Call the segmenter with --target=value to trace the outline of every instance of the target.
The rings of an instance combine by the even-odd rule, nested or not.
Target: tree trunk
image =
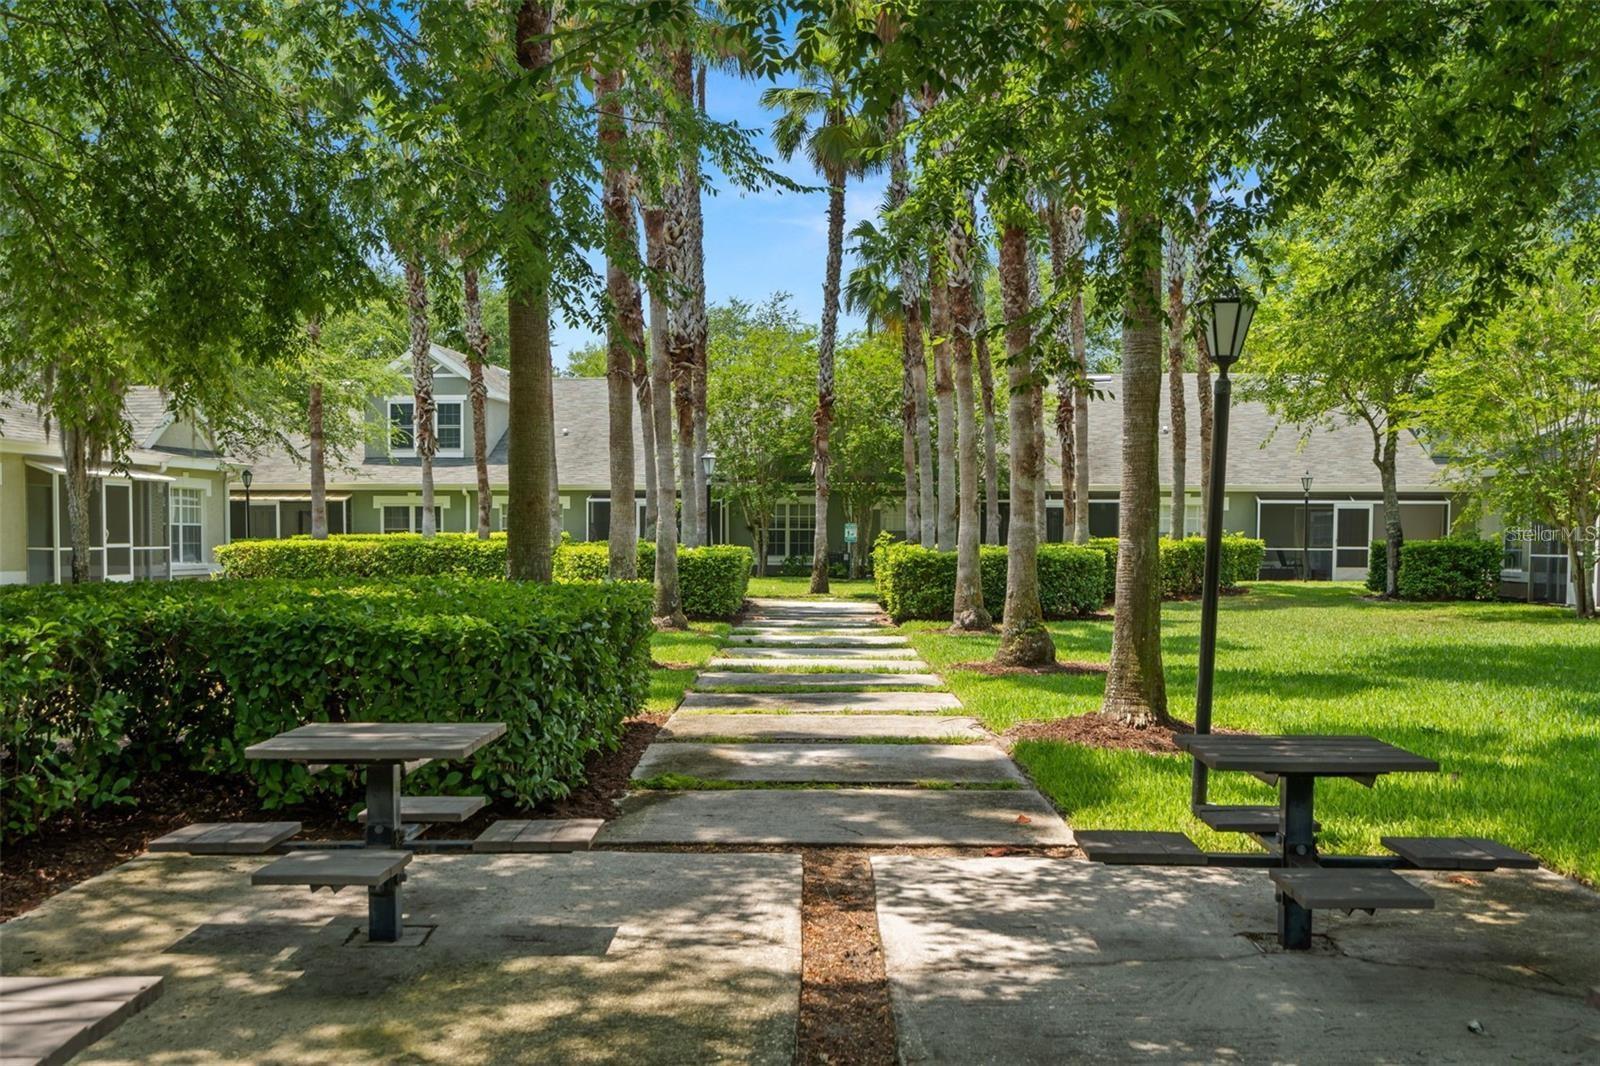
[[[463,308],[469,372],[469,398],[473,428],[472,444],[476,479],[476,527],[478,539],[489,539],[492,523],[492,492],[488,471],[488,451],[486,417],[487,389],[483,368],[488,356],[489,338],[483,327],[478,270],[471,266],[463,266]]]
[[[834,399],[834,365],[840,284],[845,203],[844,174],[830,175],[827,223],[828,235],[821,328],[818,345],[817,404],[814,414],[813,469],[815,484],[815,531],[810,590],[813,594],[829,592],[829,557],[828,528],[830,444]]]
[[[658,502],[654,407],[652,388],[650,350],[642,343],[634,354],[633,379],[641,429],[642,460],[645,471],[645,509],[641,536],[654,536]],[[641,303],[640,311],[641,323],[643,312]],[[634,506],[634,501],[629,501],[629,506]]]
[[[1059,445],[1062,492],[1063,541],[1078,541],[1078,498],[1076,468],[1081,459],[1076,448],[1076,408],[1080,401],[1077,386],[1077,368],[1075,359],[1065,364],[1057,377],[1057,409],[1055,423]],[[1067,212],[1058,202],[1052,201],[1046,211],[1051,257],[1053,294],[1058,307],[1063,293],[1076,285],[1075,257],[1081,255],[1082,237],[1082,213]],[[1077,316],[1071,312],[1082,307],[1076,300],[1067,313],[1058,317],[1055,339],[1064,352],[1074,353],[1075,331]]]
[[[404,264],[410,337],[412,381],[414,397],[414,448],[420,462],[421,488],[421,513],[420,532],[425,537],[433,537],[436,532],[434,513],[434,488],[432,462],[437,450],[437,445],[430,348],[427,283],[421,263],[413,256],[408,256]]]
[[[695,448],[695,411],[696,339],[705,334],[705,324],[698,319],[695,298],[695,216],[698,212],[699,184],[697,146],[690,145],[679,164],[678,180],[667,199],[666,235],[668,247],[668,262],[674,284],[670,318],[669,357],[677,430],[679,498],[683,545],[690,548],[699,546],[700,514],[703,491]],[[668,59],[673,90],[684,106],[694,105],[694,80],[691,54],[684,48],[673,52]]]
[[[633,366],[644,345],[641,296],[637,282],[626,268],[630,257],[637,254],[638,236],[630,193],[630,176],[624,165],[626,130],[618,95],[623,79],[616,69],[600,72],[596,85],[600,113],[598,137],[603,168],[602,199],[610,247],[607,257],[607,295],[611,313],[607,333],[607,382],[608,390],[610,515],[608,553],[610,577],[618,581],[637,578],[637,510],[634,504],[633,398]]]
[[[547,483],[548,513],[550,525],[550,542],[553,548],[561,543],[563,531],[562,506],[559,490],[559,477],[556,444],[556,430],[552,380],[554,375],[553,365],[548,368],[547,385],[551,386],[546,425],[548,442],[548,479]]]
[[[91,580],[91,565],[90,494],[92,487],[88,471],[92,452],[98,453],[98,448],[92,448],[87,435],[79,430],[61,426],[59,430],[63,462],[63,479],[66,498],[68,539],[71,550],[70,575],[72,584],[81,584]]]
[[[1091,460],[1089,445],[1089,416],[1090,394],[1086,385],[1081,384],[1076,388],[1073,431],[1074,447],[1074,541],[1081,544],[1090,539],[1089,507]],[[1082,283],[1075,287],[1071,308],[1072,353],[1080,382],[1088,382],[1087,340]],[[1082,229],[1083,223],[1082,207],[1075,206],[1069,210],[1069,217],[1075,221],[1079,235],[1076,254],[1080,259],[1083,253]]]
[[[1012,441],[1010,450],[1010,523],[1008,540],[1007,581],[1001,640],[994,661],[1008,665],[1037,666],[1056,661],[1052,638],[1043,623],[1037,571],[1037,495],[1042,475],[1043,456],[1039,444],[1042,434],[1034,431],[1035,395],[1040,387],[1033,374],[1032,359],[1028,356],[1033,332],[1026,318],[1033,308],[1029,266],[1030,253],[1026,231],[1018,225],[1006,225],[1002,232],[999,270],[1005,314],[1008,359],[1009,413]]]
[[[924,385],[922,404],[918,404],[915,367],[924,364],[920,288],[911,260],[907,257],[899,265],[902,305],[902,390],[903,452],[905,495],[905,536],[907,541],[918,540],[922,524],[921,495],[923,484],[919,462],[926,448],[919,449],[919,432],[927,434]],[[886,137],[891,145],[888,203],[891,211],[906,199],[908,166],[905,147],[899,136],[906,122],[904,98],[896,100],[888,115]],[[919,409],[924,412],[919,422]]]
[[[1047,505],[1048,493],[1048,481],[1044,457],[1046,453],[1046,438],[1044,414],[1044,390],[1042,384],[1036,383],[1030,391],[1031,410],[1027,426],[1034,436],[1033,447],[1037,455],[1038,469],[1034,491],[1035,509],[1035,535],[1037,543],[1048,541]],[[1042,293],[1038,271],[1038,258],[1030,252],[1028,259],[1029,306],[1036,309],[1041,305]]]
[[[1206,334],[1203,329],[1196,332],[1196,365],[1197,405],[1199,417],[1199,442],[1201,525],[1202,531],[1209,529],[1210,516],[1209,512],[1211,461],[1213,430],[1212,359]],[[1197,231],[1193,258],[1195,277],[1194,291],[1200,292],[1199,271],[1208,238],[1207,209],[1208,193],[1202,190],[1196,194],[1194,203]]]
[[[1386,563],[1385,598],[1398,598],[1398,575],[1403,538],[1397,483],[1396,464],[1399,432],[1392,424],[1386,426],[1379,437],[1375,438],[1374,459],[1380,473],[1387,556]],[[1333,539],[1337,545],[1337,528]],[[1333,554],[1337,566],[1337,549]]]
[[[1596,617],[1596,607],[1593,594],[1594,568],[1591,560],[1593,551],[1584,551],[1580,547],[1583,538],[1594,530],[1592,524],[1580,523],[1572,529],[1562,532],[1567,546],[1569,572],[1576,596],[1574,606],[1576,618],[1583,619],[1592,619]]]
[[[652,405],[656,466],[656,505],[655,620],[658,627],[676,629],[688,628],[681,604],[677,566],[676,490],[673,466],[672,413],[670,409],[671,379],[667,338],[671,330],[669,303],[665,292],[668,257],[665,209],[654,205],[642,208],[648,264],[651,269],[649,338],[651,353],[651,393],[662,400]]]
[[[323,385],[314,383],[310,388],[308,407],[310,502],[311,506],[311,537],[316,540],[325,540],[328,536],[325,465],[325,450]]]
[[[692,399],[694,472],[698,515],[697,542],[705,546],[711,543],[710,499],[706,474],[700,458],[709,451],[707,398],[708,353],[708,321],[706,308],[704,229],[700,167],[698,153],[686,170],[686,180],[690,189],[689,205],[691,230],[690,300],[694,315],[691,337],[694,349]],[[705,110],[706,66],[698,67],[695,92],[697,109],[703,114]]]
[[[1174,238],[1168,241],[1167,309],[1169,326],[1167,355],[1172,479],[1170,502],[1171,516],[1170,527],[1172,539],[1181,540],[1185,536],[1187,437],[1184,371],[1184,334],[1186,315],[1186,304],[1184,298],[1184,269],[1180,242]]]
[[[974,284],[975,345],[983,410],[985,510],[985,544],[1000,545],[1000,488],[998,466],[994,377],[987,335],[988,327],[985,294],[981,286]]]
[[[950,551],[955,547],[957,538],[957,470],[955,454],[956,423],[954,389],[949,341],[953,325],[949,304],[948,282],[937,255],[930,276],[930,309],[934,370],[934,392],[937,410],[937,457],[936,540],[939,551]]]
[[[1160,644],[1159,475],[1158,436],[1162,355],[1160,311],[1161,247],[1158,222],[1150,218],[1124,219],[1124,265],[1131,277],[1123,312],[1123,367],[1121,381],[1123,412],[1122,466],[1112,651],[1102,710],[1123,722],[1139,728],[1169,722]]]
[[[952,632],[988,631],[993,623],[984,603],[979,554],[980,541],[978,496],[979,470],[978,435],[973,384],[973,350],[974,302],[971,237],[965,222],[959,222],[949,231],[948,248],[951,263],[948,289],[952,327],[949,344],[953,365],[958,437],[959,507]]]
[[[506,271],[512,288],[508,296],[509,337],[508,474],[508,578],[548,583],[552,576],[553,550],[549,506],[552,490],[551,363],[548,274],[537,261],[532,269]],[[524,0],[517,14],[517,56],[520,67],[538,72],[538,81],[548,87],[552,50],[549,36],[552,24],[552,6],[540,0]],[[529,188],[516,190],[513,194],[529,198],[542,210],[549,210],[549,180],[540,179]],[[544,254],[535,238],[532,249],[520,252],[537,258]]]

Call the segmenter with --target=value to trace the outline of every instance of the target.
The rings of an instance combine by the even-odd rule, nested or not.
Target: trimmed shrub
[[[506,537],[498,533],[486,541],[469,534],[439,534],[430,539],[414,534],[353,534],[332,536],[320,542],[303,536],[282,540],[237,541],[214,549],[224,577],[317,579],[390,578],[451,575],[503,579],[506,567]],[[679,549],[680,581],[686,614],[698,618],[727,618],[737,611],[744,598],[753,556],[747,547],[721,545],[703,549]],[[555,581],[604,581],[609,575],[608,545],[604,542],[573,542],[565,536],[553,554],[552,571]],[[649,540],[638,542],[638,573],[643,580],[654,578],[655,544]],[[745,560],[745,573],[737,577],[730,552]]]
[[[1194,536],[1180,541],[1162,537],[1159,542],[1161,565],[1160,578],[1163,597],[1170,599],[1201,595],[1204,583],[1204,537]],[[1221,541],[1220,570],[1220,587],[1229,588],[1257,578],[1266,550],[1264,541],[1237,534],[1225,534]],[[1119,542],[1117,538],[1093,538],[1087,544],[1106,553],[1105,597],[1108,602],[1114,600],[1116,566]]]
[[[897,622],[912,619],[949,619],[952,615],[957,554],[927,549],[915,544],[880,542],[874,550],[874,575],[883,608]],[[1101,605],[1104,554],[1091,548],[1064,544],[1042,544],[1037,553],[1042,606],[1046,618],[1070,618],[1092,613]],[[980,547],[980,569],[986,607],[998,618],[1006,592],[1007,550],[1001,546]]]
[[[394,534],[341,534],[320,541],[301,536],[278,540],[244,540],[216,546],[214,556],[226,578],[380,578],[447,575],[491,578],[504,576],[506,567],[506,535],[498,533],[483,541],[474,534],[442,533],[428,539],[419,534],[398,533]]]
[[[301,724],[320,721],[504,721],[508,734],[462,763],[429,765],[408,780],[408,791],[468,788],[525,805],[567,794],[591,752],[616,747],[623,718],[643,704],[649,678],[650,589],[643,583],[541,585],[435,577],[372,584],[253,580],[29,588],[0,594],[0,732],[6,840],[33,832],[63,812],[123,800],[139,775],[170,764],[208,773],[250,775],[267,807],[290,805],[319,796],[348,797],[359,790],[359,768],[337,766],[313,777],[300,765],[245,760],[245,747]]]
[[[1448,537],[1431,540],[1409,541],[1402,544],[1397,578],[1399,598],[1410,600],[1492,600],[1498,597],[1502,551],[1498,543],[1470,537]],[[1371,546],[1366,587],[1377,594],[1385,590],[1387,571],[1387,541],[1374,541]]]

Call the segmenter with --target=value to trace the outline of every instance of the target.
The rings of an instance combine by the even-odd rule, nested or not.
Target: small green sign
[[[851,545],[857,541],[857,524],[853,522],[847,522],[844,526],[844,542]]]

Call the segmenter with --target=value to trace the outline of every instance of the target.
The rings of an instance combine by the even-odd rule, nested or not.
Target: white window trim
[[[208,490],[204,484],[191,485],[180,482],[169,487],[168,512],[169,564],[172,568],[193,571],[210,569],[204,558],[205,552],[205,495]],[[176,557],[182,546],[173,535],[180,525],[198,528],[201,560],[193,561],[181,561]],[[195,502],[197,521],[180,523],[176,520],[177,512],[177,502],[174,494],[181,491],[190,491],[200,493]]]
[[[415,396],[391,396],[384,400],[384,424],[388,454],[394,457],[414,457],[416,453],[415,447],[408,448],[398,447],[393,443],[393,435],[395,424],[393,408],[394,404],[411,404],[413,411],[413,443],[415,438]]]
[[[463,458],[466,435],[466,400],[452,397],[444,399],[434,398],[434,431],[436,441],[438,432],[438,408],[447,405],[457,408],[460,414],[461,447],[450,449],[440,448],[436,453],[437,458]],[[384,409],[386,433],[392,433],[394,422],[392,407],[396,404],[410,404],[415,412],[415,395],[389,396],[384,402]],[[418,454],[415,448],[399,448],[390,444],[389,454],[394,457],[414,457]],[[415,419],[413,415],[413,440],[416,432]]]
[[[454,398],[441,400],[435,398],[435,440],[438,436],[438,408],[449,405],[455,408],[458,412],[458,428],[461,436],[462,446],[451,449],[440,448],[437,452],[437,457],[448,458],[462,458],[464,454],[464,447],[466,436],[466,408],[464,400]]]

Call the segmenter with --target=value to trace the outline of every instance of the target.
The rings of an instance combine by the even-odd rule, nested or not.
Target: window
[[[608,540],[610,533],[611,500],[607,497],[590,496],[587,503],[587,540],[593,541]]]
[[[203,503],[201,490],[192,488],[171,488],[170,493],[170,535],[171,557],[174,563],[202,564],[203,526]]]
[[[778,503],[774,509],[773,524],[769,538],[768,555],[783,558],[798,556],[809,559],[813,554],[815,542],[815,503],[794,503]]]
[[[382,533],[406,533],[411,531],[410,522],[411,508],[404,506],[384,506],[382,510]]]
[[[461,401],[439,401],[436,405],[435,424],[439,454],[446,456],[460,456],[463,452],[463,407]]]
[[[423,519],[424,509],[419,506],[412,508],[412,532],[421,532],[423,528]],[[443,531],[444,527],[442,521],[442,509],[436,505],[433,509],[434,520],[433,525],[435,532]]]
[[[1200,500],[1196,499],[1186,499],[1184,511],[1184,536],[1203,534]],[[1159,528],[1162,536],[1169,536],[1172,530],[1170,494],[1161,500],[1159,515]]]
[[[1089,505],[1089,531],[1091,537],[1115,537],[1119,535],[1119,502],[1115,500],[1090,500]]]
[[[1502,534],[1502,571],[1521,572],[1524,566],[1523,541],[1516,531],[1507,528]]]
[[[415,450],[415,428],[414,403],[408,400],[402,401],[389,401],[388,407],[391,451],[396,454],[409,453]]]

